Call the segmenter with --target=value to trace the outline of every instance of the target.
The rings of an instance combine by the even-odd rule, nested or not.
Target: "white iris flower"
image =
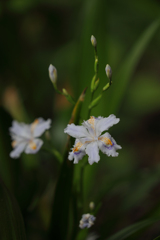
[[[88,213],[87,214],[83,214],[82,217],[82,219],[80,221],[79,226],[81,229],[88,228],[89,228],[93,225],[96,218],[97,217],[95,217],[92,215]]]
[[[96,118],[92,116],[89,120],[83,122],[81,126],[77,126],[74,124],[68,124],[67,128],[64,129],[64,132],[75,138],[76,138],[74,146],[69,154],[68,158],[69,160],[73,160],[74,158],[74,163],[78,163],[83,157],[86,153],[89,157],[88,161],[91,166],[94,162],[98,162],[100,159],[99,153],[99,149],[104,153],[109,156],[113,156],[114,157],[118,156],[118,154],[115,150],[121,149],[121,146],[116,144],[116,142],[111,136],[108,132],[101,134],[105,131],[106,131],[115,124],[117,124],[120,120],[121,119],[115,117],[115,115],[110,115],[110,116],[106,118],[100,117]]]
[[[43,141],[37,137],[40,137],[44,132],[44,131],[50,128],[51,121],[49,118],[46,122],[43,118],[37,118],[32,124],[18,123],[17,121],[13,121],[12,124],[12,125],[9,129],[12,140],[12,147],[14,148],[12,152],[11,150],[10,157],[14,158],[18,158],[21,154],[23,151],[27,154],[34,154],[38,152],[41,147],[43,143]]]

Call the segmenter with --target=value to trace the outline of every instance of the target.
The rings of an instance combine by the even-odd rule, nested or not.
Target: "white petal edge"
[[[26,139],[30,139],[31,137],[30,126],[29,124],[21,123],[18,122],[14,120],[12,123],[12,125],[9,129],[11,136],[16,135]]]
[[[35,126],[35,128],[33,132],[33,136],[36,137],[38,137],[42,135],[45,131],[46,130],[50,128],[51,126],[50,127],[51,123],[51,119],[46,120],[46,121],[42,118],[38,118],[39,123]]]
[[[115,151],[122,148],[120,145],[118,145],[114,139],[114,137],[113,139],[109,133],[106,133],[101,136],[102,137],[106,137],[110,139],[113,145],[114,146],[108,146],[108,147],[102,142],[104,141],[98,141],[98,145],[100,150],[105,154],[109,156],[116,157],[120,154],[119,153]]]
[[[23,142],[21,143],[14,148],[10,153],[10,157],[12,158],[16,158],[20,157],[21,154],[24,150],[27,144],[27,142]]]
[[[98,145],[96,140],[96,142],[92,142],[87,145],[86,149],[86,153],[89,157],[88,160],[90,165],[92,165],[95,161],[97,164],[100,159]]]
[[[72,123],[73,124],[68,124],[66,128],[64,129],[64,133],[66,133],[71,136],[75,138],[80,138],[85,137],[89,135],[88,132],[84,126],[76,126],[76,125]]]
[[[69,152],[69,154],[68,158],[71,162],[74,158],[74,162],[72,163],[77,164],[78,164],[79,160],[80,160],[86,155],[85,151],[80,151],[76,153],[75,154],[72,150],[72,152]]]
[[[110,116],[106,118],[102,118],[96,122],[95,131],[96,129],[96,135],[100,135],[102,132],[107,130],[111,127],[119,122],[121,120],[118,118],[116,118],[116,116],[112,114]]]
[[[27,145],[25,151],[26,154],[36,154],[40,149],[43,144],[43,141],[40,139],[33,139],[33,141],[36,145],[36,149],[32,149],[30,146],[30,144]]]

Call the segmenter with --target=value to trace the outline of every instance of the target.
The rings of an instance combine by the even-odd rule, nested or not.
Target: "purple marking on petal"
[[[112,145],[108,146],[105,144],[106,145],[102,144],[108,149],[111,150],[114,146],[115,145],[113,141],[111,139]]]
[[[83,151],[77,151],[79,152],[74,152],[75,155],[77,155],[81,153]]]

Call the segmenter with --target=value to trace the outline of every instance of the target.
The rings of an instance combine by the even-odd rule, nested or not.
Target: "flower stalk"
[[[75,102],[71,95],[67,92],[67,90],[63,88],[62,91],[59,90],[57,86],[57,69],[51,64],[50,64],[48,69],[49,73],[49,77],[51,81],[56,92],[61,95],[64,95],[68,101],[69,102],[74,105],[75,105]]]
[[[73,137],[72,139],[69,135],[67,141],[63,157],[63,161],[60,173],[55,192],[55,197],[53,203],[51,219],[49,231],[49,239],[55,239],[64,240],[67,238],[68,232],[68,227],[69,209],[71,197],[73,178],[74,165],[69,161],[68,160],[68,154],[70,147],[73,142]],[[85,97],[86,89],[85,89],[80,96],[72,112],[71,118],[69,122],[70,124],[73,123],[78,124],[79,122],[80,114],[82,105]]]

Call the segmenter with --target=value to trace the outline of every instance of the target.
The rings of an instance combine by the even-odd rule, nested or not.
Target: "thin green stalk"
[[[94,92],[92,92],[91,95],[90,101],[89,105],[90,105],[93,99]],[[91,111],[90,107],[88,110],[88,114],[87,119],[91,118],[90,117]]]
[[[81,198],[82,210],[83,213],[84,200],[84,197],[83,186],[84,172],[85,168],[88,163],[88,160],[87,162],[85,157],[84,163],[81,168],[80,173],[80,194]]]
[[[42,151],[43,150],[50,153],[55,156],[57,160],[61,163],[63,162],[63,158],[59,151],[58,151],[52,147],[50,148],[42,147]]]
[[[68,153],[70,149],[71,144],[73,143],[74,139],[69,136],[68,135],[68,140],[66,146],[63,157],[63,162],[61,168],[60,174],[58,179],[53,202],[51,218],[49,230],[49,236],[48,234],[49,239],[53,239],[66,240],[68,235],[68,231],[69,209],[71,199],[73,180],[74,165],[72,161],[68,161]],[[82,93],[77,102],[73,110],[71,118],[69,122],[71,125],[71,123],[78,124],[80,115],[81,108],[84,100],[86,89],[82,92]],[[72,230],[73,232],[73,228],[72,226]]]

